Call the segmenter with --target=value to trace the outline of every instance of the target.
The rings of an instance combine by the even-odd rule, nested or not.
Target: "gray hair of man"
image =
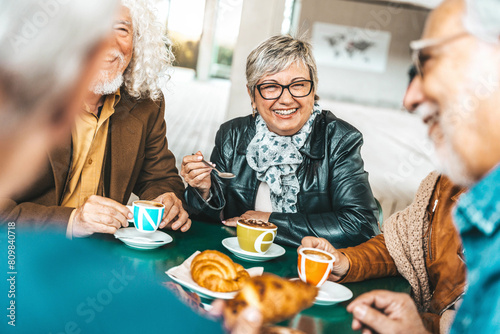
[[[62,100],[68,88],[73,86],[81,75],[81,71],[90,54],[94,52],[106,34],[111,31],[112,20],[117,9],[118,2],[114,0],[26,0],[20,1],[0,0],[0,92],[2,103],[2,110],[0,124],[2,134],[14,129],[16,122],[22,121],[24,116],[31,115],[37,111],[47,112],[45,105],[54,107],[54,101]]]
[[[134,38],[134,49],[132,59],[124,74],[124,83],[128,93],[135,98],[149,98],[156,101],[162,97],[162,93],[161,88],[165,85],[169,78],[167,71],[172,64],[175,58],[171,50],[172,44],[166,35],[165,28],[158,20],[155,14],[155,9],[149,0],[122,0],[122,4],[129,9],[133,24]]]
[[[467,31],[473,35],[489,43],[500,44],[500,1],[496,0],[466,0],[466,13],[464,19],[464,25]]]
[[[312,53],[312,46],[307,42],[289,35],[277,35],[269,38],[256,47],[247,57],[246,72],[247,85],[251,92],[252,98],[255,98],[255,91],[257,83],[265,76],[275,74],[287,69],[294,63],[299,62],[308,68],[313,85],[313,94],[315,94],[315,102],[320,98],[316,94],[318,82],[317,68],[315,60]]]

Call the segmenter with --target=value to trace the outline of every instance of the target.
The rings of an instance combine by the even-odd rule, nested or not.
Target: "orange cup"
[[[332,254],[315,248],[303,248],[299,250],[298,259],[298,273],[301,280],[317,287],[320,287],[327,279],[332,270],[335,258]]]

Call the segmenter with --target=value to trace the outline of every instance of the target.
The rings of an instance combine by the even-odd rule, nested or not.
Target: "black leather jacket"
[[[330,111],[324,111],[315,118],[311,133],[300,151],[303,156],[303,161],[296,171],[301,188],[297,198],[297,213],[272,213],[269,220],[278,226],[277,243],[298,246],[304,236],[323,237],[332,243],[336,248],[340,248],[358,245],[379,233],[376,216],[378,212],[360,153],[363,141],[361,133],[348,123],[337,118]],[[188,187],[185,194],[192,215],[202,215],[202,219],[219,220],[239,216],[249,210],[254,210],[257,192],[260,183],[255,172],[247,163],[246,154],[248,145],[256,133],[254,118],[250,115],[231,120],[223,124],[217,133],[211,160],[221,170],[235,173],[237,177],[231,180],[223,180],[212,174],[212,197],[207,204],[194,188]]]

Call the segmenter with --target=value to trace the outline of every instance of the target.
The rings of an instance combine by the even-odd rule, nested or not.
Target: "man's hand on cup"
[[[335,261],[333,265],[332,272],[329,277],[329,280],[335,281],[339,281],[348,271],[350,267],[350,263],[346,256],[342,253],[336,250],[327,240],[323,238],[311,237],[304,237],[301,242],[301,246],[297,249],[299,250],[304,247],[309,248],[314,248],[322,250],[327,252],[331,254],[335,257]]]
[[[188,231],[191,226],[191,221],[188,214],[184,209],[182,205],[182,202],[174,193],[170,192],[161,195],[154,199],[153,202],[158,202],[164,204],[165,208],[163,218],[159,226],[159,228],[169,227],[173,230],[177,230],[179,229],[183,232]]]
[[[127,207],[111,199],[94,195],[89,197],[81,207],[77,208],[73,219],[72,228],[72,235],[75,237],[85,237],[93,234],[94,233],[101,233],[114,234],[116,230],[122,227],[127,227],[129,224],[127,219],[132,219],[133,215]]]
[[[268,222],[271,214],[270,212],[255,211],[249,210],[242,215],[238,217],[235,217],[224,220],[222,222],[224,225],[232,227],[236,227],[237,225],[237,221],[241,219],[252,219],[261,220],[267,222]]]
[[[211,183],[211,178],[210,176],[212,169],[202,162],[203,158],[203,154],[199,151],[194,155],[185,156],[182,161],[180,174],[186,182],[192,187],[198,190],[201,196],[205,199],[209,198]]]
[[[416,307],[414,302],[408,294],[391,292],[382,290],[375,290],[361,295],[348,305],[347,311],[353,314],[353,319],[352,328],[357,331],[361,330],[363,334],[376,333],[402,333],[429,334],[425,328]]]

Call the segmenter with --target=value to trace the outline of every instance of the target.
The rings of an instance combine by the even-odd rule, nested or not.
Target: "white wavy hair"
[[[155,9],[149,0],[122,0],[122,4],[129,9],[132,20],[134,35],[134,47],[132,59],[124,74],[124,82],[127,92],[132,96],[136,98],[149,98],[153,100],[159,100],[162,96],[161,88],[169,78],[167,71],[174,59],[172,51],[172,44],[167,36],[164,28],[155,15]]]

